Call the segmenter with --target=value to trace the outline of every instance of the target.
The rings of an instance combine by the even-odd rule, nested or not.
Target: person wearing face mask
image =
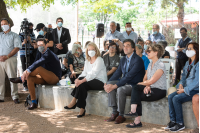
[[[68,52],[68,45],[71,41],[71,37],[69,31],[69,29],[65,28],[61,25],[63,25],[63,19],[60,17],[56,19],[57,28],[53,29],[52,33],[53,35],[53,39],[54,45],[53,43],[54,48],[54,52],[56,55],[65,54]]]
[[[199,93],[199,44],[195,42],[190,42],[186,47],[186,55],[189,59],[186,63],[183,69],[182,77],[179,83],[176,85],[177,91],[173,93],[168,96],[169,109],[170,121],[165,129],[169,129],[169,130],[174,132],[179,131],[185,129],[183,118],[182,105],[184,103],[188,101],[191,101],[193,96],[198,93]]]
[[[138,38],[137,43],[138,45],[142,46],[143,50],[144,49],[142,54],[146,56],[147,56],[147,53],[144,51],[147,50],[147,45],[145,44],[143,39]]]
[[[38,48],[38,52],[39,51],[41,55],[36,57],[35,62],[24,71],[22,76],[17,78],[11,78],[10,81],[14,83],[20,83],[25,82],[26,79],[27,81],[28,87],[30,94],[32,102],[32,103],[28,108],[28,110],[32,110],[36,108],[37,108],[37,104],[35,92],[35,84],[45,84],[56,85],[59,81],[61,78],[62,73],[59,59],[58,59],[57,55],[52,52],[47,46],[47,42],[44,38],[40,38],[36,40]]]
[[[158,41],[165,40],[165,36],[159,32],[160,28],[161,27],[157,24],[154,24],[153,27],[153,34],[149,36],[148,40],[151,40],[155,45]]]
[[[130,22],[127,22],[125,26],[126,31],[125,31],[122,33],[123,35],[126,39],[130,39],[134,41],[134,43],[137,43],[138,36],[136,32],[135,34],[134,29],[132,32],[132,28],[133,29]]]
[[[1,28],[3,32],[0,32],[0,73],[1,77],[0,84],[0,102],[4,102],[5,86],[5,81],[6,75],[4,74],[7,74],[8,78],[15,78],[17,74],[17,53],[22,47],[21,41],[19,35],[11,31],[10,23],[8,19],[6,18],[2,18],[0,22],[1,24]],[[11,89],[11,96],[15,103],[16,104],[20,103],[19,102],[18,87],[16,84],[11,83],[10,85]]]
[[[47,42],[47,47],[53,52],[54,52],[53,43],[53,36],[51,32],[47,32],[47,29],[43,23],[39,23],[39,25],[38,23],[35,29],[35,31],[36,29],[39,35],[38,34],[37,39],[40,38],[45,38],[48,43]]]
[[[182,38],[178,40],[175,46],[175,51],[177,52],[176,63],[176,74],[175,81],[173,85],[176,85],[180,79],[181,71],[185,65],[186,61],[187,63],[188,57],[186,55],[185,50],[186,46],[189,42],[193,42],[192,41],[187,35],[187,29],[184,27],[183,26],[180,30],[180,35],[181,33]]]
[[[37,47],[35,41],[35,35],[33,31],[33,24],[31,23],[28,24],[29,29],[28,32],[27,39],[25,39],[25,35],[23,31],[23,33],[19,33],[19,35],[21,39],[22,45],[22,49],[20,49],[20,57],[23,71],[27,70],[26,69],[26,60],[25,45],[27,45],[27,49],[28,51],[27,52],[29,56],[28,58],[30,59],[28,66],[29,66],[34,62],[35,58],[34,54],[34,50],[38,48]],[[24,89],[24,91],[28,91],[27,82],[25,82],[23,83]],[[29,51],[28,48],[30,49]]]
[[[75,88],[72,92],[71,94],[73,97],[72,101],[66,106],[63,108],[68,109],[74,109],[77,107],[81,108],[80,109],[79,115],[76,117],[79,118],[85,116],[86,109],[85,111],[86,104],[87,92],[89,90],[103,90],[104,83],[108,82],[107,81],[106,67],[105,67],[103,59],[100,56],[100,52],[95,43],[92,42],[87,45],[86,54],[86,59],[83,72],[79,76],[75,81]]]
[[[72,47],[72,54],[69,55],[68,60],[68,61],[70,72],[69,76],[70,76],[71,83],[74,84],[75,79],[81,74],[84,68],[85,59],[84,54],[82,51],[81,46],[80,44],[74,43]]]
[[[105,41],[113,40],[113,39],[118,40],[118,42],[114,42],[120,47],[123,48],[122,44],[124,44],[122,42],[126,39],[121,32],[120,32],[116,30],[117,26],[117,23],[115,21],[111,21],[110,24],[110,30],[105,36],[103,44],[105,43]],[[106,50],[105,46],[104,49],[105,50]],[[121,43],[119,43],[120,40]]]

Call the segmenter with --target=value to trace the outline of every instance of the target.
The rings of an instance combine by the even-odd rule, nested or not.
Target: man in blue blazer
[[[16,83],[21,83],[27,80],[27,83],[29,90],[32,102],[32,103],[28,108],[28,110],[32,110],[36,108],[37,108],[37,103],[35,93],[35,84],[49,84],[53,85],[59,83],[57,82],[61,79],[61,75],[62,73],[60,63],[58,58],[56,54],[55,54],[49,49],[48,49],[46,44],[47,44],[46,40],[43,38],[38,38],[37,41],[38,50],[40,53],[40,57],[38,54],[37,56],[34,63],[26,69],[21,77],[22,78],[16,78],[10,79],[11,82]]]
[[[113,121],[115,121],[115,124],[123,123],[126,119],[124,116],[124,112],[126,101],[126,96],[131,96],[131,92],[133,87],[139,82],[142,82],[145,74],[145,70],[144,63],[141,57],[138,56],[135,51],[135,44],[131,39],[128,39],[124,40],[123,45],[124,52],[126,55],[120,61],[119,67],[118,68],[113,75],[109,80],[107,84],[103,85],[105,90],[108,94],[108,101],[109,107],[112,107],[113,111],[111,117],[107,120],[108,122]],[[117,92],[117,96],[116,98],[116,94]]]

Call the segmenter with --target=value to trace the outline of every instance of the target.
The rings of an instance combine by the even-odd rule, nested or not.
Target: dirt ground
[[[114,122],[105,122],[106,117],[98,116],[94,115],[86,114],[86,116],[82,118],[77,118],[76,115],[78,114],[70,111],[59,111],[39,108],[35,110],[29,111],[24,107],[24,102],[26,97],[28,93],[26,92],[22,92],[22,87],[20,84],[19,89],[20,99],[21,103],[17,105],[13,102],[11,98],[5,98],[5,102],[0,103],[0,133],[21,133],[19,132],[32,133],[115,133],[153,133],[167,133],[170,131],[164,131],[164,126],[160,125],[156,125],[147,123],[142,123],[144,127],[134,129],[126,128],[125,124],[126,125],[132,121],[128,119],[124,124],[114,124]],[[188,130],[181,131],[181,133],[189,132],[192,130],[186,129]]]

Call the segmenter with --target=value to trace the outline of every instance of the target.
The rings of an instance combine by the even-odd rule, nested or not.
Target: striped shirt
[[[11,31],[6,34],[4,32],[0,32],[0,56],[7,55],[15,48],[21,48],[22,46],[21,41],[19,35]],[[17,52],[16,54],[13,56],[17,56]]]
[[[159,59],[154,65],[152,69],[152,63],[154,62],[150,62],[150,63],[147,70],[147,80],[150,80],[158,69],[164,70],[163,71],[164,73],[162,75],[156,82],[149,86],[152,88],[157,88],[163,90],[167,90],[166,74],[166,71],[164,63]]]

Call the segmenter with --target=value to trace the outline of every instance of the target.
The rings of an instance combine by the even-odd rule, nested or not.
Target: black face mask
[[[181,35],[184,39],[187,35],[186,33],[181,33]]]
[[[29,29],[29,33],[32,34],[33,33],[33,29]]]

